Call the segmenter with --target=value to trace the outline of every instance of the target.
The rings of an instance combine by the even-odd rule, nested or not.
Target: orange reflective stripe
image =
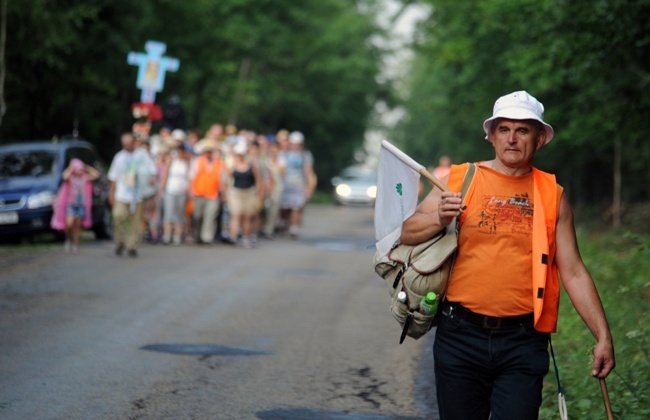
[[[555,236],[558,208],[558,187],[555,176],[533,168],[534,182],[534,196],[536,203],[533,219],[533,250],[532,254],[533,276],[533,301],[535,325],[536,330],[543,332],[555,332],[557,324],[560,289],[555,256],[556,247],[555,242]]]

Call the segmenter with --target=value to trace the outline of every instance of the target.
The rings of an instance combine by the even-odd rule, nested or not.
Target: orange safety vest
[[[210,164],[205,156],[199,156],[196,161],[196,173],[192,185],[192,193],[197,196],[205,197],[210,199],[214,199],[218,198],[223,164],[222,160],[215,160]]]
[[[554,175],[533,168],[534,198],[539,204],[541,197],[541,205],[535,206],[533,217],[532,250],[532,282],[534,318],[535,329],[541,332],[555,332],[557,324],[560,290],[558,273],[555,258],[556,246],[555,239],[556,225],[558,214],[558,186]],[[452,165],[447,184],[448,188],[453,191],[460,191],[463,179],[469,164]],[[466,195],[469,199],[473,190],[471,185]]]

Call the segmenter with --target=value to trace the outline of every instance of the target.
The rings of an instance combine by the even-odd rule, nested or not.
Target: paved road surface
[[[58,246],[35,251],[12,247],[0,247],[0,419],[11,419],[407,419],[435,417],[430,357],[431,337],[398,345],[399,327],[390,315],[388,292],[372,268],[373,221],[372,209],[313,205],[307,208],[304,230],[298,241],[285,238],[262,242],[253,250],[223,246],[142,246],[138,259],[114,256],[112,243],[85,241],[78,256],[64,255]]]

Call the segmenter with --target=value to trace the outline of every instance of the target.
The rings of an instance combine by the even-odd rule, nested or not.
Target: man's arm
[[[317,185],[317,181],[315,173],[311,164],[306,164],[303,169],[306,182],[305,189],[305,193],[306,201],[310,199]]]
[[[426,241],[431,238],[452,222],[453,218],[461,215],[462,196],[460,193],[448,192],[444,192],[434,187],[421,203],[417,207],[414,214],[403,222],[400,242],[407,245],[415,245]],[[447,178],[442,181],[446,184]]]
[[[567,198],[562,194],[556,230],[556,262],[563,285],[576,310],[596,339],[597,343],[593,351],[593,358],[592,375],[601,379],[606,377],[615,366],[615,360],[612,336],[609,328],[604,310],[597,290],[591,276],[583,262],[579,252],[573,220],[573,213]]]
[[[109,190],[108,197],[109,204],[112,208],[115,202],[115,198],[116,182],[118,178],[119,171],[122,169],[117,167],[120,166],[119,151],[118,154],[114,157],[108,172],[107,177],[109,181]]]

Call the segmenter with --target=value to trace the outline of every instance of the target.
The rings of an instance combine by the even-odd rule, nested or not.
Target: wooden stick
[[[600,386],[607,415],[607,419],[610,420],[614,420],[614,418],[608,393],[607,386],[605,380],[606,379],[600,379]]]
[[[424,168],[423,168],[419,170],[420,175],[426,178],[433,186],[438,188],[442,191],[450,191],[445,185],[428,171]],[[464,203],[461,206],[461,212],[463,212],[467,207]]]
[[[426,168],[423,168],[419,170],[420,175],[424,177],[434,186],[438,188],[442,191],[449,191],[449,189],[439,180],[435,177],[428,171],[427,172]]]

